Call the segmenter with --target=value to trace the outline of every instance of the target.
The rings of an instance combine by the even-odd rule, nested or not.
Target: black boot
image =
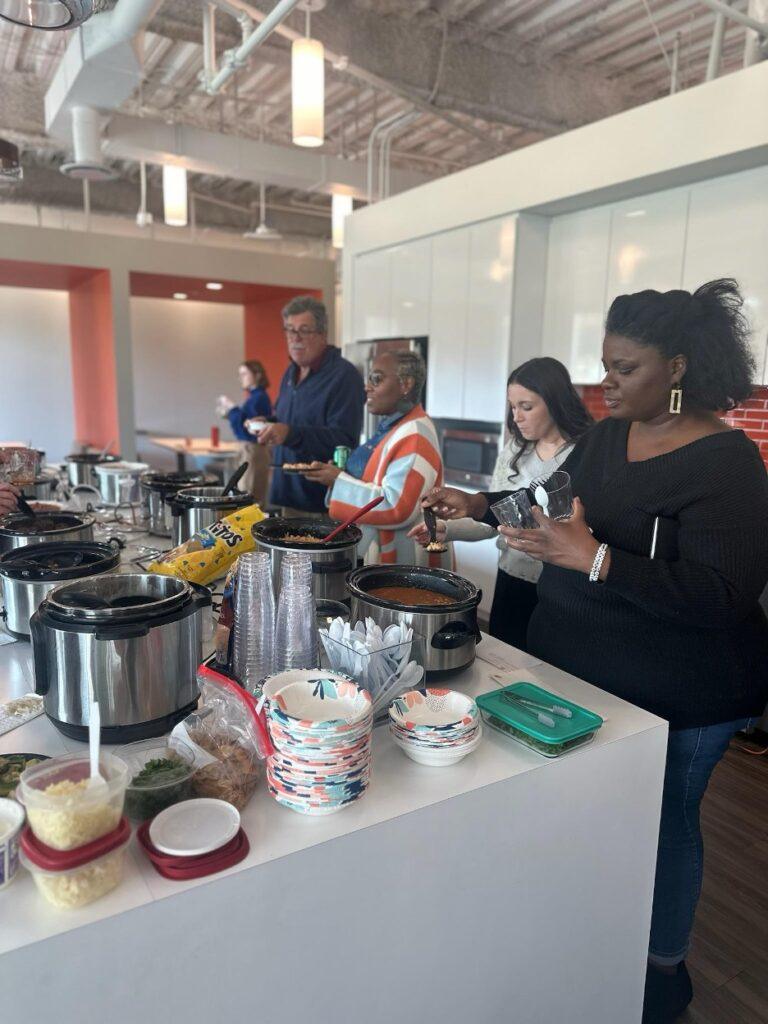
[[[692,983],[685,962],[677,964],[677,973],[671,974],[660,970],[649,962],[647,970],[642,1024],[670,1024],[682,1014],[693,998]]]

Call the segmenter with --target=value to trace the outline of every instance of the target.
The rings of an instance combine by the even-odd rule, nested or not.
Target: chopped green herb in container
[[[124,746],[115,751],[116,756],[125,762],[132,775],[126,792],[125,812],[134,821],[144,821],[152,818],[167,807],[192,797],[192,779],[194,772],[194,758],[191,750],[175,740],[171,747],[165,738],[137,742]]]
[[[497,731],[547,757],[557,757],[591,741],[604,722],[600,716],[560,696],[528,682],[520,682],[482,695],[476,699],[484,722]],[[554,706],[558,712],[550,711]]]

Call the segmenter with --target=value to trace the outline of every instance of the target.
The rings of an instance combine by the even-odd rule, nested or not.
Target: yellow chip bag
[[[223,576],[241,554],[251,551],[255,546],[251,527],[267,517],[258,505],[254,504],[240,509],[223,519],[195,534],[189,541],[170,551],[149,566],[149,571],[176,577],[195,583],[205,585]]]

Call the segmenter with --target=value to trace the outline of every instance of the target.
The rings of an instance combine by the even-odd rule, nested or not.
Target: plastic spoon
[[[87,786],[89,795],[107,800],[109,796],[107,784],[99,770],[100,732],[100,711],[98,702],[92,701],[90,705],[88,729],[90,766],[90,775]]]

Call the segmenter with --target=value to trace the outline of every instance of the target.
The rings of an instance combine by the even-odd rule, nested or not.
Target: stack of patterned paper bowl
[[[395,700],[389,708],[390,732],[396,744],[410,758],[420,764],[438,767],[456,764],[479,745],[483,735],[477,705],[474,700],[459,692],[445,689],[428,688],[408,692]]]
[[[269,697],[267,716],[274,752],[267,760],[267,780],[270,793],[280,804],[300,813],[317,816],[331,814],[351,804],[365,792],[369,783],[371,735],[373,718],[370,694],[353,681],[336,673],[317,670],[313,677],[289,683]]]

